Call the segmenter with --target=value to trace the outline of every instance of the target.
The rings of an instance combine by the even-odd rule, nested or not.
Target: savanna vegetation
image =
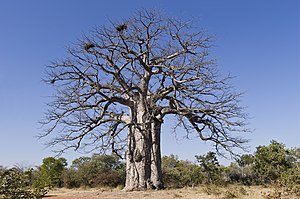
[[[283,194],[292,194],[300,196],[300,148],[286,148],[284,144],[272,140],[270,144],[266,146],[258,146],[253,154],[245,154],[239,157],[228,166],[224,166],[219,163],[218,156],[213,151],[203,155],[196,155],[194,162],[179,159],[176,155],[162,156],[162,164],[163,178],[166,188],[205,187],[204,191],[208,194],[213,194],[223,187],[227,187],[233,185],[240,185],[249,186],[260,185],[273,187],[277,190],[273,194],[273,198],[279,198]],[[41,165],[37,167],[25,169],[0,167],[0,198],[40,198],[53,188],[92,188],[107,187],[124,189],[126,171],[125,162],[115,155],[99,155],[95,154],[90,157],[80,157],[76,159],[68,166],[65,158],[58,158],[50,157],[44,158]],[[237,193],[233,190],[226,190],[227,196],[233,198]]]

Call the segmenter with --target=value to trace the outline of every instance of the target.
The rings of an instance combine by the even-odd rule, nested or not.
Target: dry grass
[[[77,199],[75,198],[84,199],[146,199],[230,199],[234,198],[245,199],[277,199],[281,198],[296,199],[297,197],[289,195],[282,194],[280,197],[276,197],[277,195],[275,190],[271,188],[256,187],[234,186],[225,187],[209,186],[202,186],[204,187],[190,188],[176,189],[172,190],[152,191],[126,192],[119,189],[109,189],[105,188],[97,189],[62,189],[51,191],[46,198],[53,199]]]

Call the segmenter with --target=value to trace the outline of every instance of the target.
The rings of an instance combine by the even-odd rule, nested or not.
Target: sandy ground
[[[208,195],[207,194],[189,190],[187,189],[181,189],[177,190],[173,190],[153,191],[148,191],[130,192],[126,192],[118,190],[85,190],[87,191],[81,190],[58,190],[49,192],[45,199],[76,199],[76,198],[81,199],[171,199],[176,198],[199,199],[203,199],[216,198]]]
[[[166,199],[181,198],[194,199],[215,198],[213,197],[209,197],[205,194],[202,195],[193,193],[191,191],[177,190],[172,190],[168,191],[145,191],[135,192],[113,191],[80,191],[74,192],[74,191],[62,193],[52,192],[49,193],[46,198],[53,199],[76,199],[74,198],[83,199]]]
[[[272,189],[259,187],[242,187],[240,186],[238,187],[220,188],[216,187],[208,188],[197,188],[193,189],[189,188],[185,189],[167,190],[159,191],[150,191],[130,192],[126,192],[119,190],[96,189],[92,190],[72,190],[62,189],[49,192],[45,198],[46,199],[172,199],[176,198],[183,199],[225,199],[229,198],[252,199],[267,199],[269,194],[275,193]],[[288,196],[282,196],[281,198],[295,199],[298,197]],[[230,197],[233,193],[236,197]]]

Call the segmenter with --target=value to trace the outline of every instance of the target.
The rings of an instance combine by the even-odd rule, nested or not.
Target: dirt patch
[[[172,199],[177,198],[196,199],[194,198],[201,199],[210,199],[215,197],[208,196],[207,194],[189,190],[190,189],[179,189],[178,190],[174,190],[152,191],[146,191],[130,192],[126,192],[118,190],[102,191],[104,190],[81,191],[83,190],[59,190],[50,192],[44,199]]]
[[[154,191],[125,192],[120,190],[99,189],[87,190],[75,190],[61,189],[50,192],[44,199],[216,199],[225,198],[230,196],[241,199],[265,199],[266,194],[274,192],[274,190],[270,188],[258,187],[253,187],[235,186],[223,188],[217,187],[204,187],[206,186],[192,189],[191,188],[170,190]],[[284,198],[295,199],[298,197],[292,196],[282,197]]]
[[[54,195],[52,194],[45,196],[44,199],[121,199],[119,198],[112,198],[107,197],[103,198],[95,196],[91,196],[90,194],[83,193],[83,194],[81,193],[80,195],[70,194],[69,195],[63,194]],[[97,195],[96,193],[93,195]]]
[[[46,198],[53,199],[76,199],[74,198],[82,199],[80,198],[85,199],[100,199],[97,197],[98,198],[94,197],[82,196],[64,196],[54,195],[50,195],[45,197],[44,198],[48,199]]]

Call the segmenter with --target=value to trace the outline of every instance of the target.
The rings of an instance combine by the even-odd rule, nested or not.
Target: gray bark
[[[132,120],[135,125],[130,126],[128,132],[128,150],[126,154],[126,179],[125,190],[128,191],[136,190],[157,189],[162,189],[163,187],[161,165],[160,138],[161,127],[161,123],[157,121],[154,121],[149,118],[146,110],[142,103],[138,103],[137,108],[131,111]]]
[[[151,161],[151,181],[156,189],[161,189],[164,187],[162,178],[161,159],[161,146],[160,148],[161,140],[161,122],[159,121],[154,120],[151,127],[152,138],[152,142]]]

